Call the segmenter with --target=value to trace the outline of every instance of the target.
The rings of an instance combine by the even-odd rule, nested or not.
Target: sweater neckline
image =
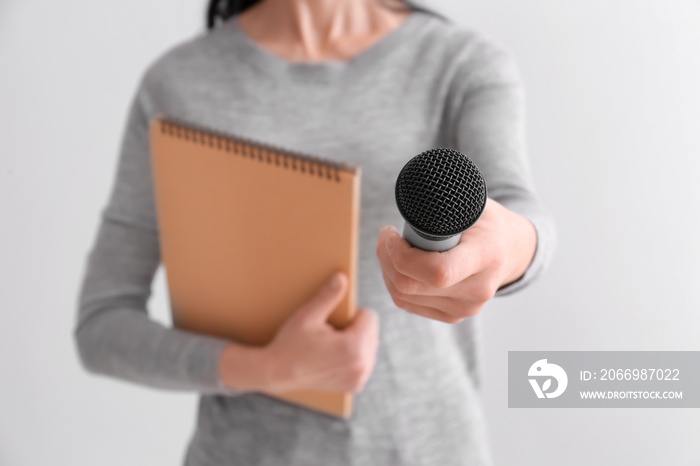
[[[298,74],[307,78],[317,77],[321,78],[349,72],[353,70],[359,70],[375,62],[392,49],[400,45],[403,38],[410,35],[425,16],[420,12],[413,10],[403,22],[376,42],[355,56],[347,60],[328,60],[309,62],[288,60],[269,51],[263,47],[253,39],[241,28],[237,15],[230,18],[223,26],[227,28],[238,38],[240,43],[248,52],[248,58],[252,59],[269,70],[294,75]]]

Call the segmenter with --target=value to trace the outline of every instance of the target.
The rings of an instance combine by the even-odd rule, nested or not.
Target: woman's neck
[[[238,20],[242,29],[254,40],[272,53],[292,61],[347,60],[362,52],[401,24],[410,12],[392,8],[405,5],[398,0],[264,0],[239,15]]]

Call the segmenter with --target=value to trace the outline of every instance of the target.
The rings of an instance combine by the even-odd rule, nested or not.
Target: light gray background
[[[483,312],[486,375],[484,395],[496,458],[499,465],[700,465],[700,411],[694,410],[649,409],[645,410],[507,409],[507,350],[698,350],[700,343],[700,5],[697,0],[618,0],[596,1],[443,0],[428,2],[465,26],[475,27],[515,53],[526,82],[529,108],[529,143],[534,174],[541,195],[556,215],[561,243],[549,274],[527,291],[492,303]],[[194,421],[195,395],[162,392],[86,375],[78,364],[71,337],[77,291],[87,251],[113,179],[118,145],[128,103],[143,69],[166,48],[200,30],[203,11],[202,0],[42,1],[2,0],[0,6],[0,282],[3,309],[0,324],[0,464],[16,466],[44,464],[179,465]],[[160,270],[150,306],[158,320],[167,321],[165,281]]]

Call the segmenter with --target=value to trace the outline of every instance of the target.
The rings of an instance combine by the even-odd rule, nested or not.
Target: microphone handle
[[[408,223],[404,222],[404,225],[402,237],[413,246],[423,250],[429,251],[442,252],[450,249],[458,244],[461,238],[461,233],[441,240],[430,240],[419,235]]]

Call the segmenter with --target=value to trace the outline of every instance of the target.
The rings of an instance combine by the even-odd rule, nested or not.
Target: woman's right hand
[[[257,386],[251,388],[273,393],[299,389],[315,389],[329,391],[341,391],[357,393],[363,389],[374,367],[378,342],[378,320],[375,313],[361,308],[357,310],[356,318],[345,328],[338,330],[326,321],[347,292],[347,277],[339,271],[320,289],[314,297],[294,312],[284,323],[270,343],[254,353],[254,362],[238,350],[243,350],[242,346],[231,347],[229,353],[234,361],[246,357],[245,363],[237,364],[239,368],[245,367],[261,372]],[[225,362],[225,350],[220,365],[223,373],[227,372],[235,378],[236,374],[232,367]],[[235,382],[226,384],[236,388]],[[252,348],[246,348],[249,354]]]

